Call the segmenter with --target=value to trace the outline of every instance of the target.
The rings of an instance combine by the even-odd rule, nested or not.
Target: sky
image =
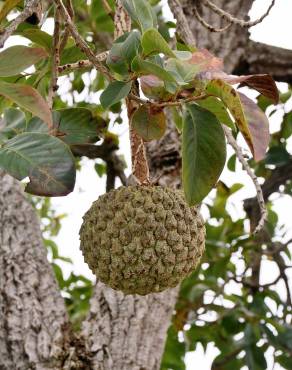
[[[52,204],[58,213],[66,213],[67,217],[63,221],[61,230],[56,239],[61,255],[70,257],[74,262],[73,266],[64,263],[60,264],[66,276],[73,270],[76,274],[82,274],[90,278],[95,279],[84,262],[79,247],[79,238],[78,234],[82,220],[82,216],[88,209],[96,198],[105,191],[105,179],[98,177],[93,168],[94,162],[84,159],[82,163],[82,170],[78,173],[75,191],[66,197],[52,198]],[[261,24],[251,28],[251,36],[253,40],[285,48],[292,49],[291,26],[292,0],[276,0],[276,4],[268,17]],[[242,200],[256,193],[250,180],[244,172],[238,166],[236,175],[232,174],[225,169],[221,179],[229,185],[235,182],[241,182],[245,184],[244,189],[238,192],[231,200],[229,206],[233,217],[239,217],[243,215]],[[194,363],[201,370],[209,370],[213,359],[217,355],[217,351],[210,345],[205,355],[200,345],[196,352],[189,353],[186,358],[187,370],[194,370]],[[280,214],[280,222],[292,233],[292,219],[288,211],[292,208],[292,200],[288,196],[277,199],[274,209]],[[125,122],[122,126],[115,126],[114,131],[120,134],[121,147],[120,152],[130,165],[130,152],[127,128]],[[269,5],[271,0],[256,0],[250,14],[252,19],[257,18],[263,14]],[[269,282],[269,278],[278,272],[273,262],[267,262],[261,276],[262,281]],[[271,121],[271,132],[275,131],[281,119],[281,111]],[[5,47],[15,43],[15,39],[11,38]],[[167,17],[172,16],[165,7],[165,13]],[[46,29],[51,31],[51,24],[46,24]],[[128,166],[127,174],[131,173]],[[272,369],[279,370],[280,366]],[[280,87],[285,88],[284,83]],[[59,93],[63,93],[61,88]]]

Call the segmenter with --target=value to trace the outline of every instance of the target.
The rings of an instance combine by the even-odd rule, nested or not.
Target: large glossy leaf
[[[106,121],[99,117],[94,117],[91,111],[85,108],[69,108],[56,111],[53,112],[54,127],[57,133],[57,136],[69,145],[92,143],[98,141],[99,137],[98,136],[106,126]],[[34,117],[27,125],[27,132],[37,132],[48,133],[48,127],[38,117]]]
[[[184,117],[182,147],[182,157],[183,185],[187,203],[192,206],[199,203],[211,190],[218,180],[224,166],[226,158],[226,146],[224,133],[222,127],[217,119],[213,114],[197,105],[189,104]]]
[[[254,150],[254,159],[257,161],[262,160],[265,156],[266,151],[268,147],[270,139],[269,128],[269,123],[267,118],[263,111],[256,105],[253,101],[243,94],[239,93],[240,98],[243,108],[246,119],[248,123],[249,129],[252,137]]]
[[[131,124],[134,130],[146,141],[150,141],[154,139],[160,139],[164,135],[166,127],[166,118],[164,112],[161,110],[157,110],[149,104],[143,105],[136,110],[133,115],[131,120]]]
[[[111,82],[103,92],[100,97],[100,102],[104,109],[106,109],[118,102],[124,98],[128,95],[131,89],[132,84],[131,80],[130,82],[114,81],[115,82]]]
[[[30,181],[27,185],[25,190],[30,193],[37,195],[48,196],[62,196],[71,192],[74,188],[76,171],[75,169],[74,158],[68,146],[57,138],[46,134],[36,133],[23,133],[6,142],[0,149],[0,166],[11,175],[19,180],[29,177]]]
[[[9,109],[5,109],[3,117],[1,124],[0,131],[2,133],[7,137],[10,138],[24,131],[26,126],[26,121],[25,116],[23,112],[17,109],[13,108],[7,108]]]
[[[37,116],[47,123],[49,127],[53,127],[52,115],[48,105],[38,91],[28,85],[7,83],[8,82],[0,81],[0,94],[9,99],[21,107],[31,112],[32,114]]]
[[[244,137],[251,150],[254,156],[255,153],[253,139],[248,125],[241,102],[239,95],[233,87],[224,81],[218,79],[214,79],[209,82],[206,87],[206,91],[210,94],[220,98],[231,113],[235,120],[236,125]]]
[[[164,81],[173,82],[175,82],[175,78],[168,72],[160,66],[158,64],[151,62],[142,60],[140,57],[136,56],[133,61],[132,64],[132,70],[142,75],[147,75],[152,74],[158,77]]]
[[[172,50],[166,41],[163,37],[156,29],[152,28],[146,31],[142,36],[141,44],[142,44],[143,51],[145,55],[149,55],[162,53],[170,57],[176,57],[176,55]]]
[[[0,53],[0,76],[4,77],[16,75],[22,72],[29,67],[33,65],[42,59],[48,57],[47,52],[42,48],[35,48],[18,45],[16,46],[13,46],[5,50]]]
[[[135,21],[143,32],[149,28],[152,28],[157,23],[156,18],[153,11],[152,11],[150,3],[146,0],[122,0],[122,3],[124,7],[131,17],[133,21]]]

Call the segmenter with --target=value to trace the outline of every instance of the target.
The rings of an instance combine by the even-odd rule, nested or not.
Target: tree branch
[[[110,80],[112,80],[112,78],[106,67],[97,59],[94,53],[90,48],[89,46],[79,33],[68,12],[68,11],[61,0],[55,0],[56,5],[69,29],[73,38],[74,38],[77,47],[78,47],[83,51],[95,68],[103,74]]]
[[[39,13],[39,0],[26,0],[24,9],[10,24],[10,25],[5,28],[0,34],[0,48],[2,48],[7,40],[17,28],[18,26],[35,13]]]
[[[246,52],[243,56],[234,70],[233,73],[238,75],[243,74],[248,74],[267,73],[273,76],[276,81],[286,82],[292,84],[292,50],[277,47],[256,42],[249,40]]]

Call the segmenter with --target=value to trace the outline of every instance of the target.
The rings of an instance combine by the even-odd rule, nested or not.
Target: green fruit
[[[201,216],[196,208],[189,208],[180,192],[158,186],[130,186],[119,188],[103,195],[94,203],[84,216],[84,220],[80,231],[81,247],[85,260],[98,279],[112,288],[122,291],[127,294],[136,294],[145,295],[150,293],[159,292],[175,286],[197,266],[204,250],[205,230]]]

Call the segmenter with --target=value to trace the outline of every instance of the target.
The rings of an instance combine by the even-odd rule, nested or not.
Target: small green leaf
[[[156,30],[156,29],[152,28],[146,31],[142,36],[141,44],[142,44],[143,51],[145,55],[150,55],[162,53],[170,57],[172,57],[176,58],[176,55],[172,50],[161,34]]]
[[[168,72],[160,66],[158,64],[151,62],[142,60],[140,57],[136,56],[133,61],[132,64],[132,71],[137,72],[142,75],[147,75],[152,74],[158,77],[164,81],[173,82],[175,82],[175,78]]]
[[[12,9],[16,7],[20,1],[21,0],[6,0],[2,7],[0,11],[0,22],[5,18]]]
[[[189,104],[184,117],[182,145],[182,156],[183,186],[187,202],[191,206],[199,203],[211,190],[216,183],[224,167],[226,156],[226,146],[224,133],[222,127],[217,119],[213,114],[197,105]]]
[[[34,133],[23,133],[6,142],[0,149],[0,167],[19,180],[29,177],[30,181],[25,190],[29,193],[44,196],[61,196],[66,195],[72,191],[74,187],[76,174],[74,158],[68,146],[57,138],[46,134]]]
[[[141,35],[139,31],[134,30],[129,33],[123,35],[114,42],[107,58],[107,64],[110,68],[112,70],[117,73],[121,75],[128,75],[130,69],[131,63],[135,56],[138,54],[141,47],[140,43]]]
[[[132,82],[128,82],[114,81],[115,82],[111,82],[103,92],[100,97],[100,102],[104,109],[107,109],[127,96],[131,90]]]
[[[50,53],[52,48],[52,36],[45,32],[37,28],[24,28],[23,30],[19,30],[19,29],[14,33],[28,39],[32,42],[46,49],[46,51]]]
[[[151,28],[155,26],[157,21],[153,11],[152,10],[150,3],[146,0],[122,0],[122,4],[132,19],[134,21],[137,23],[141,30],[143,32],[149,28]]]
[[[53,124],[52,119],[52,115],[48,105],[38,91],[28,85],[12,83],[8,83],[0,80],[0,94],[9,99],[21,107],[29,111],[34,115],[40,117],[43,121],[47,123],[50,128]]]
[[[22,72],[29,67],[33,65],[42,59],[48,57],[47,52],[42,48],[35,48],[19,45],[13,46],[7,49],[0,53],[0,76],[2,77],[13,76],[18,74]]]
[[[164,135],[166,128],[166,118],[164,112],[160,110],[155,109],[149,104],[143,105],[136,110],[133,115],[131,119],[131,125],[136,132],[146,141],[150,141],[154,139],[160,139]]]
[[[175,78],[178,84],[183,85],[185,85],[192,81],[199,70],[198,69],[196,65],[189,64],[173,58],[171,58],[167,60],[166,66],[166,70],[170,72]]]

